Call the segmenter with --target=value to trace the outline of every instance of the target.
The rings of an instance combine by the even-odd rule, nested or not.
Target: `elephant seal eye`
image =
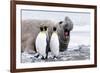
[[[59,24],[62,24],[63,22],[64,21],[60,21]]]

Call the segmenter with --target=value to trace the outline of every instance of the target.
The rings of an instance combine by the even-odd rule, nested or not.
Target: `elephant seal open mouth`
[[[64,31],[64,40],[66,40],[69,35],[69,32],[66,28]]]

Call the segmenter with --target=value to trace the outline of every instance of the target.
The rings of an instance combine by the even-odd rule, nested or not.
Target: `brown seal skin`
[[[40,32],[39,27],[42,26],[47,26],[48,28],[47,34],[48,38],[47,36],[47,43],[48,41],[47,45],[48,44],[47,48],[49,48],[49,43],[52,32],[53,25],[54,27],[56,25],[59,38],[60,46],[60,51],[65,51],[67,49],[70,39],[70,32],[73,28],[73,24],[71,20],[70,21],[69,17],[65,17],[65,19],[64,20],[57,23],[54,22],[49,20],[34,20],[36,19],[32,20],[22,20],[21,29],[21,51],[24,52],[22,51],[27,51],[28,53],[32,53],[30,52],[35,51],[36,53],[35,44],[35,40],[39,32]]]

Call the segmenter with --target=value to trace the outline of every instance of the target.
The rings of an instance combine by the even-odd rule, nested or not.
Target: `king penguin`
[[[46,26],[44,30],[44,27],[40,27],[40,31],[38,35],[37,36],[35,44],[37,53],[40,53],[38,54],[42,56],[42,59],[45,59],[46,57],[46,53],[47,41],[47,37],[46,28],[47,30]]]
[[[57,28],[55,27],[53,27],[53,32],[51,36],[50,43],[50,49],[52,54],[54,58],[57,58],[59,55],[59,40],[57,32]]]

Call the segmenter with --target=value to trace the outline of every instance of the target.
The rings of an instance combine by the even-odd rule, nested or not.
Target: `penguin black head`
[[[40,27],[40,31],[43,31],[43,27]]]
[[[47,26],[44,26],[44,30],[47,31]]]
[[[56,27],[53,27],[53,31],[56,31],[57,30]]]

